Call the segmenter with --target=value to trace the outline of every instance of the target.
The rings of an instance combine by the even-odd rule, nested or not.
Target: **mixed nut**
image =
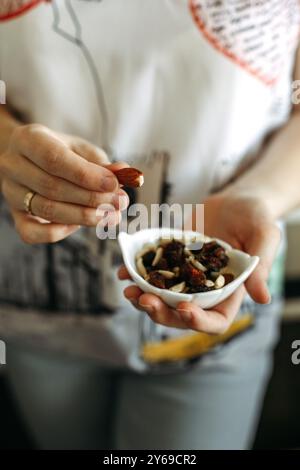
[[[143,173],[139,170],[135,168],[131,167],[127,167],[120,169],[115,172],[115,175],[121,185],[132,188],[136,188],[141,187],[144,183],[144,177]]]
[[[166,289],[178,293],[194,293],[205,292],[221,288],[230,282],[234,279],[234,275],[226,270],[229,260],[225,249],[220,244],[213,240],[206,243],[201,243],[190,245],[179,239],[160,239],[157,244],[149,245],[145,245],[143,249],[138,252],[136,256],[136,267],[139,274],[148,282],[154,286],[162,289]]]

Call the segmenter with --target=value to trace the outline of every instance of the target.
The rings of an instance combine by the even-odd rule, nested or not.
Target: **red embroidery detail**
[[[12,19],[18,17],[39,4],[45,2],[49,2],[52,0],[1,0],[0,7],[0,21],[4,21]]]
[[[198,0],[189,0],[189,7],[193,18],[197,26],[204,36],[212,45],[216,49],[235,63],[266,84],[270,86],[276,83],[279,77],[280,70],[283,62],[289,52],[288,47],[285,48],[284,58],[281,58],[280,64],[276,63],[279,73],[274,75],[273,72],[272,64],[270,64],[270,69],[269,73],[264,73],[261,69],[260,65],[256,66],[256,64],[252,65],[236,51],[232,48],[227,47],[218,36],[217,27],[215,32],[205,21],[205,15],[203,11],[204,9],[207,16],[209,14],[208,9],[210,8],[214,8],[214,4],[212,7],[208,6],[206,12],[206,7],[201,5],[205,2]],[[294,23],[289,30],[293,28],[298,30],[293,37],[293,32],[289,31],[290,39],[287,39],[287,45],[291,48],[295,47],[296,43],[299,38],[300,10],[296,9],[294,17]],[[218,4],[215,8],[222,9],[222,4]],[[283,10],[281,14],[285,14]]]

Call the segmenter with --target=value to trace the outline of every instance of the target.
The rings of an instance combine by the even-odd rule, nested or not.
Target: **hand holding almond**
[[[109,164],[106,153],[81,138],[54,132],[41,125],[31,125],[17,126],[11,135],[7,147],[0,156],[0,174],[2,185],[2,192],[10,208],[17,230],[24,241],[28,243],[45,243],[58,241],[66,237],[75,231],[81,226],[96,226],[101,219],[96,213],[97,207],[102,204],[110,204],[112,208],[109,217],[109,223],[114,224],[119,223],[121,216],[120,211],[125,209],[129,202],[127,194],[120,186],[119,182],[114,173],[127,165],[123,163]],[[29,191],[35,194],[31,201],[31,215],[25,212],[24,200]]]

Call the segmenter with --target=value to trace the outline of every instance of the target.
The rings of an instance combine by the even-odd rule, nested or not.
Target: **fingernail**
[[[116,209],[122,211],[126,209],[128,205],[128,198],[126,195],[122,194],[115,194],[112,199],[112,203]]]
[[[102,203],[97,209],[97,217],[98,217],[102,218],[110,213],[114,213],[115,212],[117,208],[116,209],[115,205],[107,203]]]
[[[100,188],[102,191],[103,192],[112,192],[116,189],[117,185],[117,181],[114,175],[110,176],[105,176],[101,181]]]
[[[149,313],[154,313],[155,310],[152,305],[150,305],[139,303],[139,306],[146,310]]]
[[[128,300],[136,307],[138,307],[138,301],[134,298],[130,298],[126,299]]]
[[[190,311],[188,310],[181,309],[177,309],[177,310],[180,314],[180,315],[184,321],[189,321],[191,319],[191,315],[192,315]]]

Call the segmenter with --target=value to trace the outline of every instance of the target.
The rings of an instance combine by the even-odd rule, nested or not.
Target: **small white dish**
[[[133,281],[145,292],[154,294],[158,296],[167,304],[172,308],[176,308],[177,304],[182,301],[192,302],[205,309],[212,308],[230,296],[250,275],[256,267],[259,261],[259,257],[250,255],[237,249],[233,249],[228,243],[218,239],[208,237],[196,232],[164,228],[142,230],[130,235],[122,231],[118,237],[119,243],[121,247],[124,263]],[[146,244],[151,243],[155,243],[161,238],[181,238],[183,235],[186,243],[192,240],[196,237],[199,241],[207,242],[211,240],[215,240],[226,249],[227,254],[229,257],[228,271],[235,275],[235,279],[222,288],[201,293],[195,293],[191,294],[185,293],[176,293],[169,290],[158,288],[150,284],[141,277],[137,271],[136,267],[135,258],[138,251]]]

